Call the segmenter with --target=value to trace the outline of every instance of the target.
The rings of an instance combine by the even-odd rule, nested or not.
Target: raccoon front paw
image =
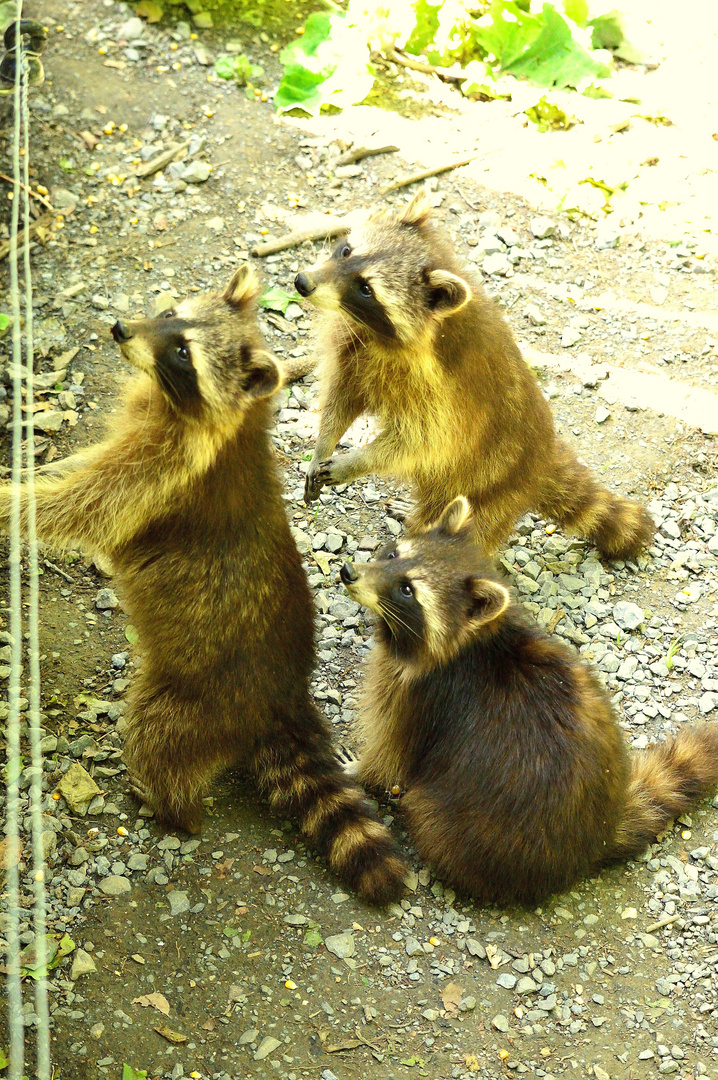
[[[202,808],[201,803],[194,803],[179,811],[173,809],[139,779],[130,776],[129,781],[130,793],[140,802],[154,813],[156,818],[168,827],[184,830],[191,835],[195,835],[201,831],[202,823]]]
[[[304,501],[308,504],[318,499],[323,486],[334,483],[331,477],[331,470],[332,462],[331,459],[315,463],[311,463],[306,475],[305,480]]]
[[[346,746],[342,745],[337,750],[335,754],[337,760],[342,770],[347,777],[354,779],[358,776],[360,761],[358,756]]]

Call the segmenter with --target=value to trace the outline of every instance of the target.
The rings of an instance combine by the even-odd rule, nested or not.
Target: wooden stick
[[[416,183],[428,178],[465,166],[482,155],[477,153],[469,157],[460,159],[425,170],[407,175],[385,186],[379,190],[379,194],[383,195],[394,190]]]
[[[255,245],[249,250],[252,255],[258,257],[264,257],[294,247],[298,246],[307,241],[313,241],[336,237],[349,231],[350,226],[342,219],[337,219],[336,224],[328,223],[322,226],[291,232],[280,238]]]
[[[406,54],[399,53],[395,50],[391,50],[386,53],[387,58],[401,66],[424,74],[435,75],[445,82],[462,83],[467,77],[466,72],[461,69],[455,68],[436,67]]]
[[[676,922],[684,916],[681,914],[677,914],[672,916],[666,917],[651,924],[645,928],[645,933],[651,933],[656,930],[672,924]]]
[[[190,139],[180,144],[176,144],[147,162],[137,167],[135,175],[141,179],[146,178],[163,169],[172,162],[188,148],[190,144]]]
[[[53,211],[54,208],[50,202],[38,192],[33,191],[33,189],[21,183],[19,185],[23,190],[27,190],[31,197],[39,201],[45,205],[49,211]],[[0,179],[4,180],[14,186],[15,181],[11,178],[0,172]]]
[[[398,152],[398,147],[394,145],[388,145],[380,147],[370,147],[364,146],[349,150],[337,158],[331,165],[342,166],[355,163],[369,157],[390,153]]]
[[[43,228],[49,225],[53,218],[51,213],[43,215],[30,225],[28,230],[29,236],[35,235],[39,229]],[[0,246],[0,259],[6,258],[10,250],[10,241],[5,241]],[[17,241],[19,251],[25,241],[25,229],[19,231]]]

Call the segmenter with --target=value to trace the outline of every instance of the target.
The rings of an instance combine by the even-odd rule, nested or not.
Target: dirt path
[[[276,820],[230,775],[212,792],[201,839],[163,834],[127,793],[120,751],[124,694],[138,659],[121,609],[97,594],[113,585],[87,562],[49,555],[43,566],[41,617],[51,931],[69,934],[77,947],[52,976],[53,1058],[63,1080],[120,1078],[124,1061],[152,1077],[392,1079],[520,1076],[622,1078],[718,1076],[718,802],[681,821],[640,862],[605,873],[535,912],[505,913],[461,902],[414,859],[414,890],[390,914],[367,911],[343,892],[302,845],[291,823]],[[648,501],[661,529],[649,556],[634,565],[602,566],[535,520],[520,523],[503,559],[537,618],[562,612],[557,628],[603,670],[631,743],[638,748],[718,706],[718,498],[714,412],[718,328],[712,236],[644,236],[639,219],[619,230],[620,242],[592,223],[552,215],[545,236],[535,220],[542,208],[480,184],[467,172],[447,175],[435,186],[438,211],[471,261],[495,270],[485,276],[542,380],[561,429],[608,484]],[[210,56],[230,34],[192,38],[156,29],[123,43],[119,29],[133,13],[121,3],[47,1],[26,6],[51,24],[46,84],[34,97],[34,183],[46,185],[65,212],[34,256],[37,370],[48,375],[38,461],[47,461],[98,438],[126,375],[107,330],[118,314],[160,308],[169,296],[222,283],[258,239],[282,232],[294,213],[402,202],[402,193],[378,201],[377,187],[407,169],[413,158],[374,158],[343,178],[331,168],[333,138],[379,122],[364,112],[310,126],[276,120],[270,103],[208,78]],[[373,480],[324,497],[310,512],[301,504],[302,469],[316,430],[315,385],[307,378],[282,404],[274,441],[285,472],[287,503],[317,596],[320,665],[314,691],[341,738],[348,738],[370,630],[340,587],[336,571],[348,552],[360,560],[397,527],[383,509],[389,485]],[[277,355],[299,356],[311,348],[309,312],[264,313],[264,334]],[[51,798],[57,781],[74,760],[92,772],[102,792],[81,816]],[[285,289],[318,249],[308,244],[261,263],[266,280]],[[278,70],[273,38],[251,29],[233,34],[276,82]],[[131,168],[180,141],[191,141],[183,162],[141,182]],[[580,578],[578,593],[533,589],[530,562],[552,574]],[[614,605],[622,599],[641,606],[645,618],[634,633],[614,624]],[[201,184],[181,179],[193,162],[213,166]],[[445,129],[466,116],[439,104]],[[663,397],[649,399],[642,377],[658,379]],[[406,846],[395,805],[385,813]]]

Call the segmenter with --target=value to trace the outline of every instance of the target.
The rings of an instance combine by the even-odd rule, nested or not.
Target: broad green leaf
[[[4,313],[0,313],[0,333],[7,329],[11,322],[10,317]]]
[[[442,4],[442,0],[438,0],[434,3],[429,0],[419,0],[415,3],[416,23],[414,28],[404,47],[406,52],[417,55],[424,53],[435,39],[439,25],[439,14]]]
[[[45,934],[44,938],[45,952],[44,965],[40,961],[38,953],[39,940],[35,940],[23,949],[19,958],[21,975],[35,979],[45,977],[49,966],[54,966],[53,961],[58,951],[58,941],[51,934]]]
[[[305,944],[311,947],[317,947],[322,944],[324,939],[317,929],[308,929],[304,935],[304,940]]]
[[[266,289],[260,297],[258,302],[261,307],[279,312],[283,314],[285,313],[290,303],[297,302],[300,298],[297,293],[290,294],[278,287],[271,287]]]
[[[62,938],[60,939],[55,957],[48,965],[48,970],[51,970],[58,966],[61,961],[75,949],[75,944],[68,934],[64,934]]]
[[[246,86],[251,80],[258,81],[264,76],[264,69],[259,65],[254,65],[246,55],[241,54],[236,56],[224,55],[220,56],[215,63],[214,68],[217,75],[223,79],[236,81],[241,86]]]
[[[8,1068],[9,1062],[9,1057],[7,1056],[8,1052],[1,1048],[0,1049],[0,1069]]]
[[[150,23],[155,23],[160,21],[162,17],[163,11],[162,7],[153,0],[141,0],[135,9],[135,14],[146,19]]]
[[[62,169],[66,171],[73,171],[75,167],[74,160],[63,156],[59,161],[59,164]]]
[[[514,75],[525,77],[537,86],[562,88],[568,86],[577,86],[584,78],[603,77],[608,74],[608,68],[591,57],[573,38],[569,26],[551,4],[544,4],[542,15],[543,24],[538,36],[519,57],[507,66]]]
[[[591,40],[593,48],[597,49],[606,48],[612,49],[622,45],[625,40],[625,25],[621,13],[614,9],[589,21],[588,25],[591,30]]]
[[[316,116],[324,106],[346,107],[363,100],[372,88],[374,79],[369,63],[369,50],[365,35],[359,27],[349,22],[342,12],[334,14],[314,13],[306,20],[303,36],[288,45],[279,55],[286,68],[274,99],[278,113],[297,108]]]
[[[472,33],[475,42],[498,62],[498,66],[503,70],[509,69],[511,65],[522,57],[532,42],[536,40],[541,31],[541,19],[524,11],[516,3],[509,0],[492,0],[488,14],[481,18]]]
[[[563,5],[566,16],[580,26],[585,27],[587,22],[589,11],[589,6],[587,0],[563,0]]]
[[[136,1069],[125,1063],[123,1065],[122,1080],[147,1080],[147,1070]]]

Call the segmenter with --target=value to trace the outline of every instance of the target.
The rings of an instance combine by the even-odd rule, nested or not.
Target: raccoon
[[[608,558],[631,558],[651,541],[655,526],[644,506],[613,494],[599,484],[555,432],[551,411],[496,305],[486,297],[477,281],[461,266],[448,240],[431,225],[427,193],[422,190],[400,213],[375,215],[340,241],[330,258],[296,275],[296,290],[323,311],[319,328],[321,419],[317,444],[306,475],[305,501],[316,500],[323,485],[345,484],[369,473],[390,474],[412,483],[417,503],[408,525],[419,529],[436,520],[447,501],[464,492],[476,512],[476,538],[487,554],[505,540],[517,518],[531,509],[583,535]],[[377,414],[383,429],[367,447],[331,458],[339,438],[360,414]]]
[[[400,805],[417,851],[451,887],[485,902],[533,906],[603,866],[639,854],[671,818],[689,808],[718,784],[718,724],[687,724],[674,739],[629,755],[607,694],[593,671],[574,652],[530,623],[511,600],[508,589],[475,545],[469,501],[459,496],[427,532],[399,540],[371,564],[345,564],[340,573],[351,597],[377,613],[376,644],[370,658],[360,710],[364,747],[355,771],[365,786],[386,789],[396,784],[405,791]]]
[[[224,292],[187,298],[160,318],[115,324],[111,332],[125,359],[141,371],[107,439],[64,460],[36,480],[37,534],[50,545],[104,552],[110,557],[127,614],[139,633],[144,661],[133,683],[126,720],[125,755],[136,793],[168,824],[195,834],[200,828],[203,796],[218,772],[235,763],[249,770],[275,810],[298,815],[307,841],[325,855],[332,870],[368,902],[382,904],[400,897],[405,869],[386,828],[374,816],[362,792],[344,776],[333,755],[328,727],[310,699],[309,682],[315,662],[312,597],[284,512],[281,488],[268,435],[271,396],[281,384],[280,366],[261,341],[254,311],[258,287],[250,266],[238,268]],[[0,486],[0,526],[9,525],[10,484]]]

